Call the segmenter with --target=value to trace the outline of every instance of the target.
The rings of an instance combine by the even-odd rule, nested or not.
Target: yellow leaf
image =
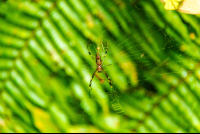
[[[37,107],[33,108],[31,112],[32,112],[33,117],[35,126],[43,133],[44,132],[49,132],[53,133],[51,132],[56,133],[60,131],[55,127],[55,125],[53,121],[49,115],[48,112],[43,110],[44,109],[36,108]]]
[[[191,14],[200,14],[200,0],[160,0],[165,4],[164,8],[167,10],[176,10],[180,12]]]
[[[164,8],[167,10],[177,10],[178,9],[180,4],[182,1],[183,0],[163,0],[165,4]]]

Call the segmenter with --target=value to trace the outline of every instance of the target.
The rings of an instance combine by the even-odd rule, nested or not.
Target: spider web
[[[111,64],[113,65],[104,68],[110,77],[113,83],[114,87],[113,93],[109,94],[110,102],[112,107],[116,113],[122,114],[126,115],[131,116],[130,112],[127,112],[127,109],[124,109],[120,102],[120,97],[123,96],[123,92],[132,92],[132,97],[136,97],[138,100],[143,101],[140,97],[143,93],[144,94],[149,97],[149,101],[154,99],[153,97],[157,96],[158,92],[155,87],[150,83],[153,81],[158,81],[163,77],[175,75],[176,76],[180,74],[180,71],[178,70],[178,63],[184,62],[178,57],[182,57],[192,58],[184,53],[183,47],[189,42],[180,40],[181,38],[169,34],[168,27],[172,27],[167,23],[164,25],[158,23],[159,19],[151,17],[151,14],[148,14],[148,9],[144,9],[139,6],[141,5],[136,5],[135,6],[133,2],[134,13],[145,12],[147,16],[145,16],[143,21],[143,25],[139,25],[139,15],[133,15],[136,25],[129,25],[130,29],[134,30],[134,35],[125,34],[121,38],[116,40],[114,35],[112,39],[107,37],[111,34],[106,30],[101,32],[103,40],[108,42],[108,53],[105,59],[104,64]],[[182,25],[186,25],[188,30],[189,38],[199,45],[199,26],[196,32],[187,22],[183,22]],[[158,103],[165,97],[158,97],[157,102],[152,102],[153,107],[160,104]],[[168,63],[170,62],[174,63],[176,69],[169,68]],[[183,71],[181,75],[184,77],[190,74],[188,71]],[[108,82],[103,84],[106,89],[109,89],[109,85]],[[179,53],[176,56],[176,60],[172,59],[174,55],[174,52]],[[123,28],[123,23],[116,26],[119,28]],[[149,114],[147,111],[145,119]],[[185,67],[184,65],[180,65],[179,67]],[[110,57],[114,57],[114,60],[109,58]],[[193,61],[197,58],[192,57]],[[124,73],[126,77],[123,78]],[[153,111],[153,108],[150,110],[148,111]],[[113,68],[118,67],[116,70]],[[104,54],[104,50],[102,56],[102,58]],[[184,79],[180,79],[181,82]],[[171,87],[170,89],[175,89]],[[124,22],[128,23],[129,21]],[[92,94],[95,96],[95,93]],[[195,36],[195,32],[197,35]],[[166,94],[162,95],[165,96]],[[95,80],[98,81],[98,79]]]
[[[141,94],[146,94],[151,99],[157,92],[154,86],[150,84],[151,80],[155,80],[167,74],[178,74],[179,72],[175,70],[170,70],[166,65],[171,57],[167,55],[162,55],[164,52],[165,54],[169,51],[175,49],[176,52],[180,53],[179,57],[180,56],[185,54],[176,48],[186,43],[178,39],[176,39],[169,34],[166,29],[171,25],[166,23],[164,26],[158,24],[158,18],[152,18],[151,14],[147,14],[147,11],[152,12],[147,9],[143,9],[139,4],[135,6],[134,1],[132,4],[133,10],[130,11],[130,16],[136,21],[132,24],[127,26],[131,27],[129,29],[134,31],[134,35],[128,34],[122,34],[121,38],[116,39],[117,37],[113,36],[110,29],[105,30],[101,31],[101,27],[97,26],[101,37],[99,43],[85,43],[89,45],[89,49],[94,59],[97,52],[97,47],[101,47],[100,52],[102,60],[105,53],[106,46],[105,45],[105,41],[107,42],[108,52],[104,60],[103,65],[113,64],[109,66],[103,67],[108,74],[111,79],[113,86],[113,90],[111,89],[106,77],[104,73],[97,73],[97,76],[106,81],[102,83],[95,75],[92,83],[91,98],[92,99],[98,102],[102,105],[106,104],[109,101],[111,106],[116,113],[128,115],[123,108],[120,102],[120,98],[124,92],[131,92],[137,95],[132,97],[137,97]],[[89,54],[85,50],[86,56],[86,61],[92,61],[88,63],[83,59],[82,64],[78,66],[83,69],[87,68],[91,72],[90,74],[94,73],[96,63],[90,58]],[[140,16],[135,14],[140,14],[140,12],[146,12],[146,16],[143,17],[143,25],[138,25],[139,23]],[[129,25],[131,20],[126,20],[126,21],[116,25],[114,28],[119,29],[123,29],[124,22]],[[92,76],[80,76],[83,78],[89,83]],[[107,106],[102,109],[105,113],[109,111]],[[106,95],[110,100],[102,100]],[[53,99],[58,99],[60,97],[52,96]],[[99,96],[99,92],[104,93]],[[178,63],[182,61],[173,61]],[[161,44],[158,46],[153,44]],[[191,31],[191,34],[195,32]],[[62,100],[65,101],[71,101],[67,100]],[[161,58],[158,56],[162,56]]]

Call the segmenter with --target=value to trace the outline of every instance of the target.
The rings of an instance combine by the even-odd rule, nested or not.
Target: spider
[[[97,71],[99,72],[97,73],[101,73],[103,71],[106,76],[111,87],[112,89],[112,83],[109,76],[107,74],[103,68],[103,66],[108,66],[112,64],[105,65],[101,65],[103,64],[103,61],[101,59],[101,55],[100,57],[99,51],[100,47],[97,47],[96,60],[96,66],[97,64],[96,69],[94,72],[90,81],[89,87],[89,91],[90,91],[91,85],[93,78]],[[107,41],[106,43],[106,49],[105,54],[103,60],[105,59],[107,52],[107,47],[108,49],[107,45]],[[95,61],[90,52],[88,48],[88,44],[87,46],[88,52],[92,59]],[[98,75],[97,77],[99,78]]]

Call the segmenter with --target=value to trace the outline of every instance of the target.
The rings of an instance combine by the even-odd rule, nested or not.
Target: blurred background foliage
[[[9,0],[0,2],[0,132],[200,132],[200,36],[200,20],[198,15],[190,15],[173,11],[168,11],[164,9],[164,5],[158,0],[31,0]],[[108,52],[103,64],[113,64],[104,68],[112,82],[113,88],[112,90],[104,74],[98,74],[93,78],[91,94],[89,96],[89,83],[92,75],[95,69],[95,63],[88,54],[87,44],[94,58],[97,46],[101,48],[100,55],[104,56],[106,47],[105,42],[107,41]]]

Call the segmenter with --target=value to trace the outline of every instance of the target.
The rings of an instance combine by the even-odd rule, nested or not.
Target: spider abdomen
[[[101,65],[97,65],[97,69],[99,73],[102,71],[102,66]]]

